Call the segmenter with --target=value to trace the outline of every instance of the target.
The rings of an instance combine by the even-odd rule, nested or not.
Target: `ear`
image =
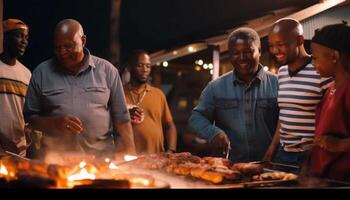
[[[82,37],[82,46],[85,47],[86,43],[87,37],[88,36],[84,35]]]
[[[302,35],[298,35],[300,36],[297,36],[297,45],[300,46],[304,44],[304,37]]]
[[[340,55],[339,51],[335,50],[334,50],[332,54],[332,57],[333,63],[337,63],[340,59]]]

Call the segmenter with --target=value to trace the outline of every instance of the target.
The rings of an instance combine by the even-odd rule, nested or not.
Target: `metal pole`
[[[218,78],[219,77],[220,61],[220,47],[218,46],[213,46],[213,72],[212,79],[214,80]]]

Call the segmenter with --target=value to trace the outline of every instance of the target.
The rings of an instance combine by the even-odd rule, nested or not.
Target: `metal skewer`
[[[29,161],[30,159],[24,157],[14,153],[7,151],[5,151],[6,153],[12,156],[20,159]]]

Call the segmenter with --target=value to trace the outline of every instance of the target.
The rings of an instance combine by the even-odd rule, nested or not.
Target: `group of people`
[[[260,38],[255,30],[245,27],[236,29],[229,35],[228,42],[229,56],[233,70],[210,82],[203,91],[189,121],[190,126],[199,136],[209,141],[211,146],[229,157],[233,162],[268,161],[284,164],[294,168],[286,169],[295,172],[305,171],[310,175],[350,181],[350,83],[350,49],[350,27],[345,23],[329,25],[317,30],[311,41],[312,56],[307,53],[304,46],[303,28],[299,21],[289,18],[283,18],[273,24],[268,35],[268,44],[270,53],[276,62],[280,64],[277,76],[269,72],[265,72],[260,62],[261,50]]]
[[[32,73],[16,59],[23,55],[28,44],[29,27],[19,19],[8,19],[3,22],[4,32],[4,51],[1,55],[0,80],[0,102],[3,112],[0,129],[1,153],[8,152],[25,156],[28,145],[25,132],[37,131],[42,133],[40,139],[40,151],[34,155],[41,158],[51,152],[75,152],[105,156],[113,154],[117,151],[130,154],[155,153],[163,151],[176,152],[177,132],[164,94],[158,89],[148,84],[151,66],[149,55],[143,51],[135,51],[130,60],[131,81],[123,86],[118,70],[110,62],[92,55],[86,47],[87,38],[80,23],[72,19],[65,19],[58,23],[54,32],[54,57],[39,64]],[[25,131],[26,127],[30,131]]]
[[[284,18],[275,22],[271,28],[268,37],[269,50],[275,61],[281,65],[276,75],[264,70],[260,60],[262,50],[258,33],[250,28],[242,27],[235,30],[228,36],[228,51],[233,70],[210,82],[202,92],[189,120],[189,125],[198,136],[208,141],[211,147],[229,158],[232,162],[247,162],[264,160],[309,168],[312,175],[343,180],[350,180],[350,27],[345,23],[329,25],[317,30],[311,44],[312,56],[307,53],[304,46],[303,28],[299,21],[289,18]],[[133,154],[167,152],[176,152],[177,140],[177,131],[165,96],[161,90],[150,85],[149,80],[151,69],[150,55],[142,50],[134,51],[128,60],[127,69],[130,73],[130,80],[124,84],[117,68],[107,61],[92,55],[86,47],[87,38],[79,22],[72,19],[65,19],[58,23],[54,32],[54,57],[38,65],[32,74],[17,59],[23,55],[28,44],[29,27],[17,18],[3,21],[4,39],[4,51],[0,56],[0,104],[2,112],[0,130],[0,152],[10,152],[25,156],[28,145],[25,136],[25,127],[33,131],[42,132],[40,152],[44,155],[49,152],[76,152],[99,155],[111,154],[118,152]]]

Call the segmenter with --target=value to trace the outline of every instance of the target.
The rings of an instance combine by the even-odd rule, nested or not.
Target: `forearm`
[[[136,150],[135,146],[133,133],[132,128],[130,121],[126,121],[128,122],[123,122],[115,124],[115,127],[119,134],[120,134],[121,138],[122,141],[121,141],[124,146],[125,150],[127,153],[136,154]]]
[[[276,149],[278,146],[280,142],[280,130],[281,126],[280,121],[278,121],[274,135],[270,146],[272,146],[272,148]]]
[[[166,135],[166,139],[168,148],[168,150],[176,151],[177,143],[177,132],[175,124],[172,122],[167,125]]]
[[[205,140],[211,141],[215,136],[221,132],[225,132],[224,131],[217,127],[206,117],[200,112],[198,111],[193,111],[191,116],[189,120],[189,124],[193,131],[202,138],[207,139]]]

